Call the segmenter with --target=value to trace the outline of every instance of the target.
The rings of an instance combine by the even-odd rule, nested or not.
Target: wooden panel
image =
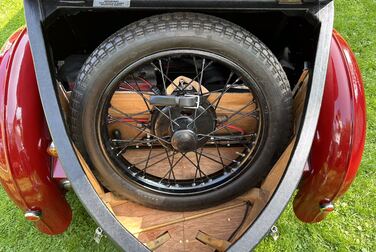
[[[231,240],[233,241],[239,238],[248,228],[254,221],[264,208],[276,189],[278,185],[280,180],[286,169],[293,149],[294,148],[296,139],[294,138],[272,169],[262,184],[260,188],[253,188],[250,192],[245,194],[239,197],[245,200],[253,200],[253,205],[247,217],[245,222],[242,226],[238,234]]]
[[[83,169],[90,182],[94,188],[97,193],[101,196],[104,194],[104,191],[101,185],[96,178],[88,165],[82,155],[75,146],[74,144],[73,146],[75,151]]]
[[[164,211],[145,207],[135,203],[115,197],[112,193],[103,194],[101,187],[95,187],[98,191],[106,204],[122,224],[142,242],[146,243],[152,241],[165,232],[168,231],[171,236],[169,240],[155,251],[213,251],[215,250],[195,239],[198,232],[201,231],[215,238],[226,241],[231,235],[240,225],[245,214],[247,214],[246,221],[241,227],[234,240],[238,238],[248,227],[262,210],[275,189],[287,165],[295,140],[289,146],[278,161],[260,188],[254,188],[247,193],[233,200],[219,206],[199,211],[185,212],[178,212]],[[246,202],[252,202],[253,205],[248,213],[246,211]],[[94,184],[97,183],[90,173],[90,170],[85,169]]]
[[[304,70],[294,90],[293,110],[295,122],[294,127],[296,133],[300,125],[301,120],[304,109],[307,91],[308,90],[309,72],[308,70]]]
[[[164,232],[168,231],[172,238],[156,251],[213,251],[211,248],[195,239],[198,232],[201,231],[219,239],[227,240],[233,232],[237,229],[241,222],[245,213],[246,203],[240,200],[234,200],[220,206],[199,211],[185,212],[172,212],[152,209],[127,201],[123,201],[123,204],[112,207],[115,214],[121,223],[141,241],[144,243],[155,239]]]
[[[136,114],[148,110],[148,106],[151,107],[150,103],[146,101],[144,101],[143,97],[141,95],[134,92],[124,91],[118,91],[114,93],[114,94],[111,101],[111,106],[115,108],[117,110],[119,110],[128,114]],[[110,114],[114,116],[125,117],[122,114],[114,110],[109,110]],[[144,94],[145,99],[149,99],[151,95],[145,94]],[[145,118],[145,114],[144,116],[140,115],[141,116],[134,116],[134,118]]]

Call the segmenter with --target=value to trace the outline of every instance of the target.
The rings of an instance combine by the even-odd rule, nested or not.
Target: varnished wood
[[[252,199],[253,204],[251,209],[247,217],[245,222],[240,230],[233,240],[238,239],[248,228],[254,221],[264,208],[276,189],[286,169],[291,156],[292,151],[295,145],[295,137],[289,145],[282,155],[278,160],[262,184],[260,188],[255,188],[251,190],[252,194],[246,194],[240,197],[246,199]]]
[[[223,252],[227,250],[230,246],[232,244],[228,241],[220,239],[218,239],[205,233],[201,231],[199,231],[196,236],[196,239],[205,244],[209,246],[219,252]]]
[[[166,232],[159,236],[154,240],[148,241],[150,242],[145,243],[146,247],[150,249],[152,251],[154,251],[160,247],[164,244],[169,240],[171,239],[171,235],[170,235],[167,230],[167,232]]]
[[[215,208],[214,209],[197,212],[190,213],[186,214],[182,214],[182,217],[170,220],[170,221],[163,220],[163,223],[149,226],[147,227],[135,229],[131,230],[133,234],[136,234],[153,230],[183,222],[188,222],[188,221],[204,217],[210,215],[229,210],[242,206],[245,206],[246,204],[245,202],[241,202],[236,204],[232,204],[228,206]],[[128,226],[127,219],[123,219],[125,220],[120,222],[125,226]],[[176,215],[179,216],[180,214]]]
[[[90,182],[95,190],[99,195],[100,196],[104,195],[104,190],[103,188],[96,178],[83,157],[76,147],[73,145],[74,148],[76,152],[76,154],[79,160],[84,171]]]
[[[299,128],[302,116],[304,110],[306,97],[308,88],[308,84],[310,75],[309,74],[309,70],[304,70],[296,86],[294,99],[293,102],[294,125],[294,127],[295,132],[297,132],[298,127]]]

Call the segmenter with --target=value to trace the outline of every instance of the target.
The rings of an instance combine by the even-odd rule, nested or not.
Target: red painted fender
[[[22,211],[41,211],[41,219],[35,222],[36,227],[42,232],[49,234],[58,234],[64,232],[71,222],[72,212],[64,196],[64,192],[59,187],[57,181],[51,178],[51,158],[46,151],[51,140],[39,96],[27,31],[23,28],[14,33],[6,43],[0,53],[0,127],[1,131],[0,138],[0,181],[8,195]]]
[[[305,222],[318,222],[324,219],[329,212],[325,210],[332,210],[331,204],[345,193],[349,188],[355,177],[360,164],[364,148],[366,133],[366,109],[364,89],[360,71],[354,55],[346,42],[338,32],[334,31],[331,46],[330,56],[324,93],[322,106],[316,133],[308,163],[310,168],[308,172],[304,174],[298,193],[294,201],[294,212],[299,219]]]

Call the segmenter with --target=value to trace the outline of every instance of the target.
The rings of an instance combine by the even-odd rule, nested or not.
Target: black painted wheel
[[[178,13],[151,17],[126,27],[109,38],[96,49],[82,68],[72,99],[71,129],[73,138],[104,185],[116,194],[149,206],[172,210],[187,210],[202,208],[225,201],[242,193],[261,182],[273,165],[291,135],[291,94],[287,79],[280,65],[270,51],[250,33],[226,21],[206,15],[186,13]]]

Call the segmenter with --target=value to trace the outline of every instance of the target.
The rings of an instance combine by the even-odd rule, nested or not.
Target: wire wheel
[[[238,176],[250,163],[262,143],[262,128],[267,122],[263,121],[262,111],[259,104],[260,94],[255,88],[255,81],[235,64],[218,55],[196,50],[172,50],[144,58],[136,62],[116,76],[105,94],[102,113],[98,125],[98,132],[100,132],[104,151],[115,164],[121,174],[130,178],[136,183],[153,190],[174,194],[196,194],[222,186]]]
[[[288,142],[292,129],[291,92],[287,78],[276,58],[267,47],[249,32],[225,20],[203,14],[187,13],[171,13],[146,18],[128,26],[109,37],[93,52],[81,69],[76,86],[72,94],[70,123],[73,139],[100,181],[107,189],[118,196],[147,206],[174,211],[194,210],[211,206],[227,201],[261,183]]]

